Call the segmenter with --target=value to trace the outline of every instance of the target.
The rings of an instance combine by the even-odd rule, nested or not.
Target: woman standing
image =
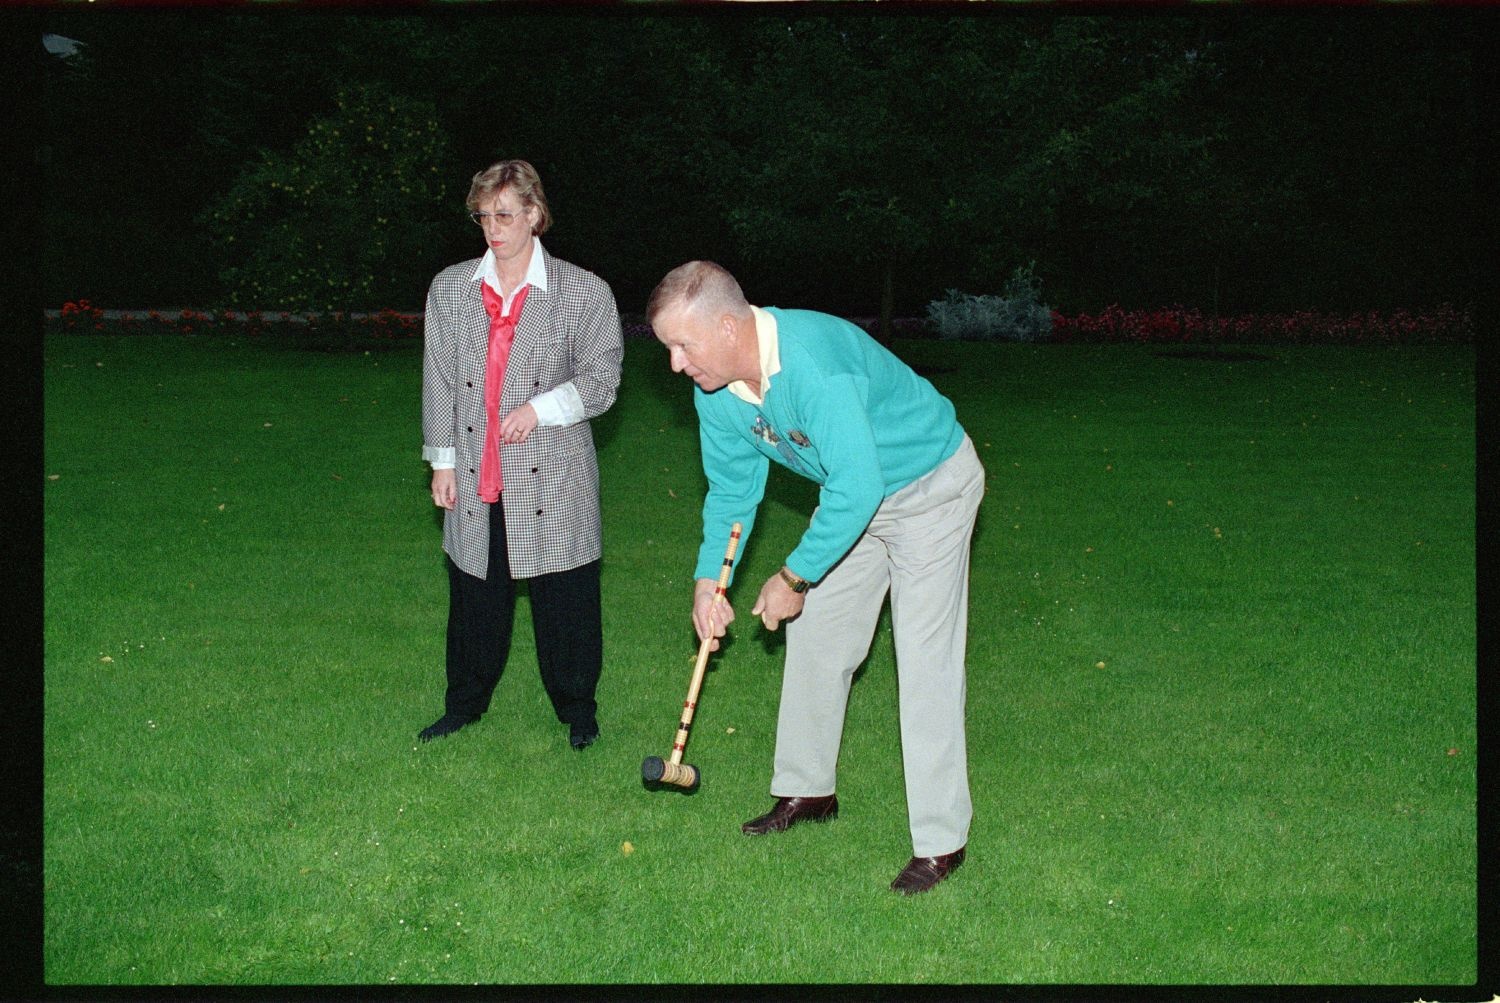
[[[484,255],[444,269],[432,282],[426,302],[423,384],[423,459],[432,464],[432,501],[445,510],[443,540],[450,586],[444,714],[418,736],[424,741],[449,734],[477,720],[486,711],[507,659],[514,616],[515,578],[528,581],[540,674],[559,720],[568,725],[571,746],[581,750],[598,738],[595,693],[602,665],[600,598],[601,523],[597,464],[589,422],[615,402],[623,352],[621,326],[612,292],[596,275],[547,254],[539,239],[552,220],[539,175],[527,161],[507,159],[474,175],[466,203],[488,246]]]

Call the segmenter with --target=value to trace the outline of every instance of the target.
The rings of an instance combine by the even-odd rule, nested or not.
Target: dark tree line
[[[1051,11],[965,16],[860,11],[844,15],[535,12],[407,16],[300,13],[230,15],[84,9],[50,13],[44,29],[85,43],[76,57],[49,59],[44,76],[44,296],[124,306],[297,305],[417,309],[431,273],[482,248],[461,207],[470,174],[499,156],[525,156],[541,169],[558,221],[548,247],[606,277],[626,311],[638,310],[661,273],[689,257],[713,257],[737,271],[752,299],[863,314],[915,313],[948,288],[995,293],[1015,268],[1033,261],[1047,301],[1066,310],[1179,303],[1217,311],[1376,308],[1470,301],[1478,282],[1475,17],[1466,12],[1082,16]]]

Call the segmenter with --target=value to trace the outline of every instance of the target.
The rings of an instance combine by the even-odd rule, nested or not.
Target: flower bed
[[[1112,305],[1099,314],[1052,314],[1052,341],[1066,342],[1355,344],[1359,343],[1390,344],[1403,343],[1472,342],[1474,331],[1471,313],[1445,304],[1429,310],[1339,314],[1308,311],[1284,314],[1257,314],[1216,317],[1178,306],[1150,311],[1128,311]]]
[[[290,312],[173,310],[101,310],[86,300],[65,303],[61,310],[44,312],[49,328],[69,332],[119,334],[207,334],[279,337],[289,336],[296,340],[326,347],[365,347],[421,338],[422,314],[401,312],[389,308],[374,312],[294,313]]]

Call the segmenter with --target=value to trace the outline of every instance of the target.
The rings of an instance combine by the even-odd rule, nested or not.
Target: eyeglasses
[[[517,212],[503,211],[492,213],[476,211],[468,213],[469,218],[482,228],[488,221],[493,220],[503,227],[511,225],[518,216],[524,215],[525,209]]]

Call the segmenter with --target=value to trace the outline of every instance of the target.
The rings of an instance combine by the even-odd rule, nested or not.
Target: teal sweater
[[[709,487],[703,510],[704,535],[694,577],[717,579],[733,522],[743,522],[742,550],[749,536],[773,460],[820,484],[819,505],[805,534],[784,563],[797,575],[815,583],[852,548],[885,498],[929,473],[958,450],[965,437],[952,404],[927,381],[857,327],[842,319],[813,311],[766,308],[777,321],[780,365],[759,408],[722,389],[707,393],[695,387],[694,398],[699,419],[702,460]]]

